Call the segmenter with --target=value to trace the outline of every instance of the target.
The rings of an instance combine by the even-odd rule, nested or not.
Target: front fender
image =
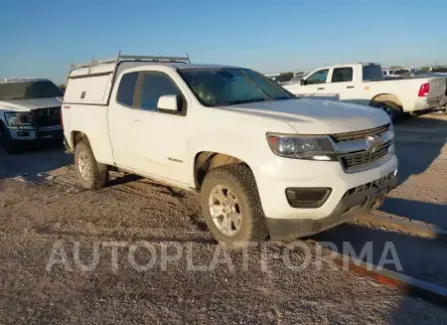
[[[296,131],[287,123],[281,120],[277,120],[246,114],[239,114],[232,112],[216,109],[213,115],[213,119],[209,122],[196,127],[190,127],[188,133],[190,170],[190,183],[195,184],[194,174],[195,166],[195,157],[201,152],[212,152],[219,153],[234,157],[244,162],[253,170],[271,158],[273,154],[268,144],[266,136],[267,132],[272,132],[296,134]]]

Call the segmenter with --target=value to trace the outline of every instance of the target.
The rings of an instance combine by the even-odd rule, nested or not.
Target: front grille
[[[335,149],[339,152],[338,157],[341,164],[346,172],[351,172],[360,171],[359,166],[364,166],[366,169],[371,166],[370,164],[386,155],[393,142],[392,137],[386,132],[390,130],[390,124],[386,124],[381,126],[369,129],[335,134],[329,135],[334,143]],[[372,150],[376,142],[379,138],[383,141],[388,141],[381,146]]]
[[[367,190],[373,187],[377,187],[381,188],[383,184],[384,184],[394,176],[394,172],[392,172],[387,175],[377,180],[349,189],[344,195],[343,198],[354,194],[363,191]]]
[[[389,124],[370,129],[358,131],[342,133],[335,134],[331,135],[332,138],[336,143],[346,141],[356,140],[360,139],[364,139],[368,136],[373,135],[378,135],[388,130],[390,126]]]
[[[45,108],[33,110],[33,125],[38,128],[45,127],[61,125],[60,116],[61,107],[52,107],[50,108]]]
[[[339,156],[342,164],[346,170],[354,167],[371,163],[381,158],[387,154],[388,150],[392,143],[392,140],[381,147],[381,148],[374,152],[364,151],[357,152],[345,154]]]

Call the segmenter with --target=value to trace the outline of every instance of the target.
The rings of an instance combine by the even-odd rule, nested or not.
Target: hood
[[[25,112],[41,108],[45,108],[61,106],[62,98],[56,97],[58,98],[38,98],[34,99],[12,100],[0,100],[0,108],[5,108],[9,110],[20,112]]]
[[[271,101],[243,104],[235,106],[229,106],[224,108],[242,113],[255,114],[262,117],[278,119],[287,123],[295,129],[297,133],[304,134],[329,134],[363,130],[381,126],[391,122],[387,114],[380,110],[370,107],[340,102],[311,99],[293,99],[289,100]]]

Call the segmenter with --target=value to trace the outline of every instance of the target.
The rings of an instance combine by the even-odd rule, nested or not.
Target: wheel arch
[[[402,103],[397,96],[390,93],[382,93],[374,96],[371,100],[369,104],[371,106],[373,106],[374,103],[381,102],[389,102],[393,103],[402,111],[403,104]]]
[[[74,150],[76,146],[80,141],[85,140],[90,143],[88,137],[84,132],[80,131],[71,131],[70,136],[70,144],[73,150]]]
[[[242,164],[246,166],[251,169],[249,165],[244,160],[234,156],[218,152],[206,151],[201,151],[196,154],[194,160],[194,166],[193,170],[194,174],[194,181],[196,189],[200,190],[201,186],[206,175],[209,170],[222,166],[232,164]]]

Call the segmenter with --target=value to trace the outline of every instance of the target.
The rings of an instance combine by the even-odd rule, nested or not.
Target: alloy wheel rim
[[[82,178],[86,180],[90,179],[91,175],[91,170],[88,159],[87,155],[85,153],[81,153],[78,157],[78,159],[77,163],[79,172]]]
[[[239,200],[235,194],[227,187],[222,185],[216,185],[211,191],[209,197],[209,210],[214,224],[219,231],[226,236],[232,237],[236,235],[240,230],[242,222],[242,215]]]

